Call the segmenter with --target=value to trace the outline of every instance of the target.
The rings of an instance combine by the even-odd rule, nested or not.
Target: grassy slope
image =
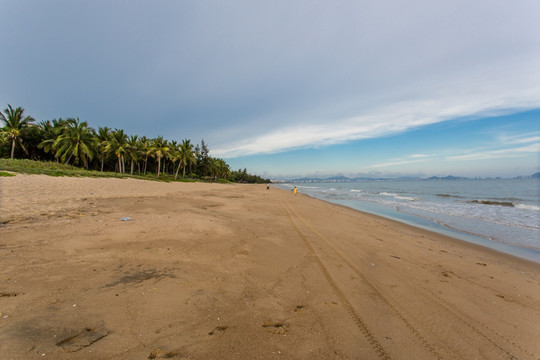
[[[0,171],[9,171],[18,173],[33,174],[42,174],[52,176],[72,176],[81,177],[134,178],[148,180],[170,181],[174,181],[174,177],[166,174],[157,179],[155,174],[137,175],[123,174],[112,172],[91,171],[82,169],[74,166],[53,162],[36,161],[25,159],[2,159],[0,161]],[[176,181],[182,181],[189,182],[195,180],[189,179],[184,179],[180,178]]]

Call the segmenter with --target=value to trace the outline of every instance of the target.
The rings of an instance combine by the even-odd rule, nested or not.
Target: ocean
[[[522,179],[418,180],[374,180],[353,182],[305,183],[291,183],[275,185],[283,189],[289,190],[296,186],[299,192],[319,199],[382,216],[464,240],[540,263],[540,179]]]

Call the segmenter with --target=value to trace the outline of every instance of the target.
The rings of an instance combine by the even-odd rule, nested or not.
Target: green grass
[[[16,176],[16,174],[2,171],[0,171],[0,177],[3,177]]]
[[[195,180],[188,178],[181,178],[174,180],[175,177],[167,174],[161,175],[159,180],[154,173],[149,173],[145,175],[137,175],[123,174],[112,172],[105,172],[90,170],[85,170],[75,166],[52,162],[37,161],[25,159],[10,159],[0,158],[0,176],[14,176],[4,171],[10,171],[18,173],[31,174],[40,174],[52,176],[88,177],[105,178],[131,178],[147,180],[170,182],[172,181],[185,182],[194,182]]]

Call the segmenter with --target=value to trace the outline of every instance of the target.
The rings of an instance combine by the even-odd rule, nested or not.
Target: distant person
[[[297,187],[295,186],[293,190],[294,195],[297,195]]]
[[[270,184],[267,184],[267,185],[266,189],[269,190],[270,188]]]

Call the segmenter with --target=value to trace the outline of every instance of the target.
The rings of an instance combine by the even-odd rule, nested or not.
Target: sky
[[[124,129],[128,134],[177,140],[187,138],[198,144],[202,138],[209,146],[212,156],[224,158],[234,169],[247,168],[249,172],[272,178],[345,175],[350,176],[524,176],[540,171],[540,1],[534,0],[433,0],[247,1],[152,1],[0,0],[0,44],[0,107],[21,106],[38,121],[76,116],[96,129],[103,126]]]

